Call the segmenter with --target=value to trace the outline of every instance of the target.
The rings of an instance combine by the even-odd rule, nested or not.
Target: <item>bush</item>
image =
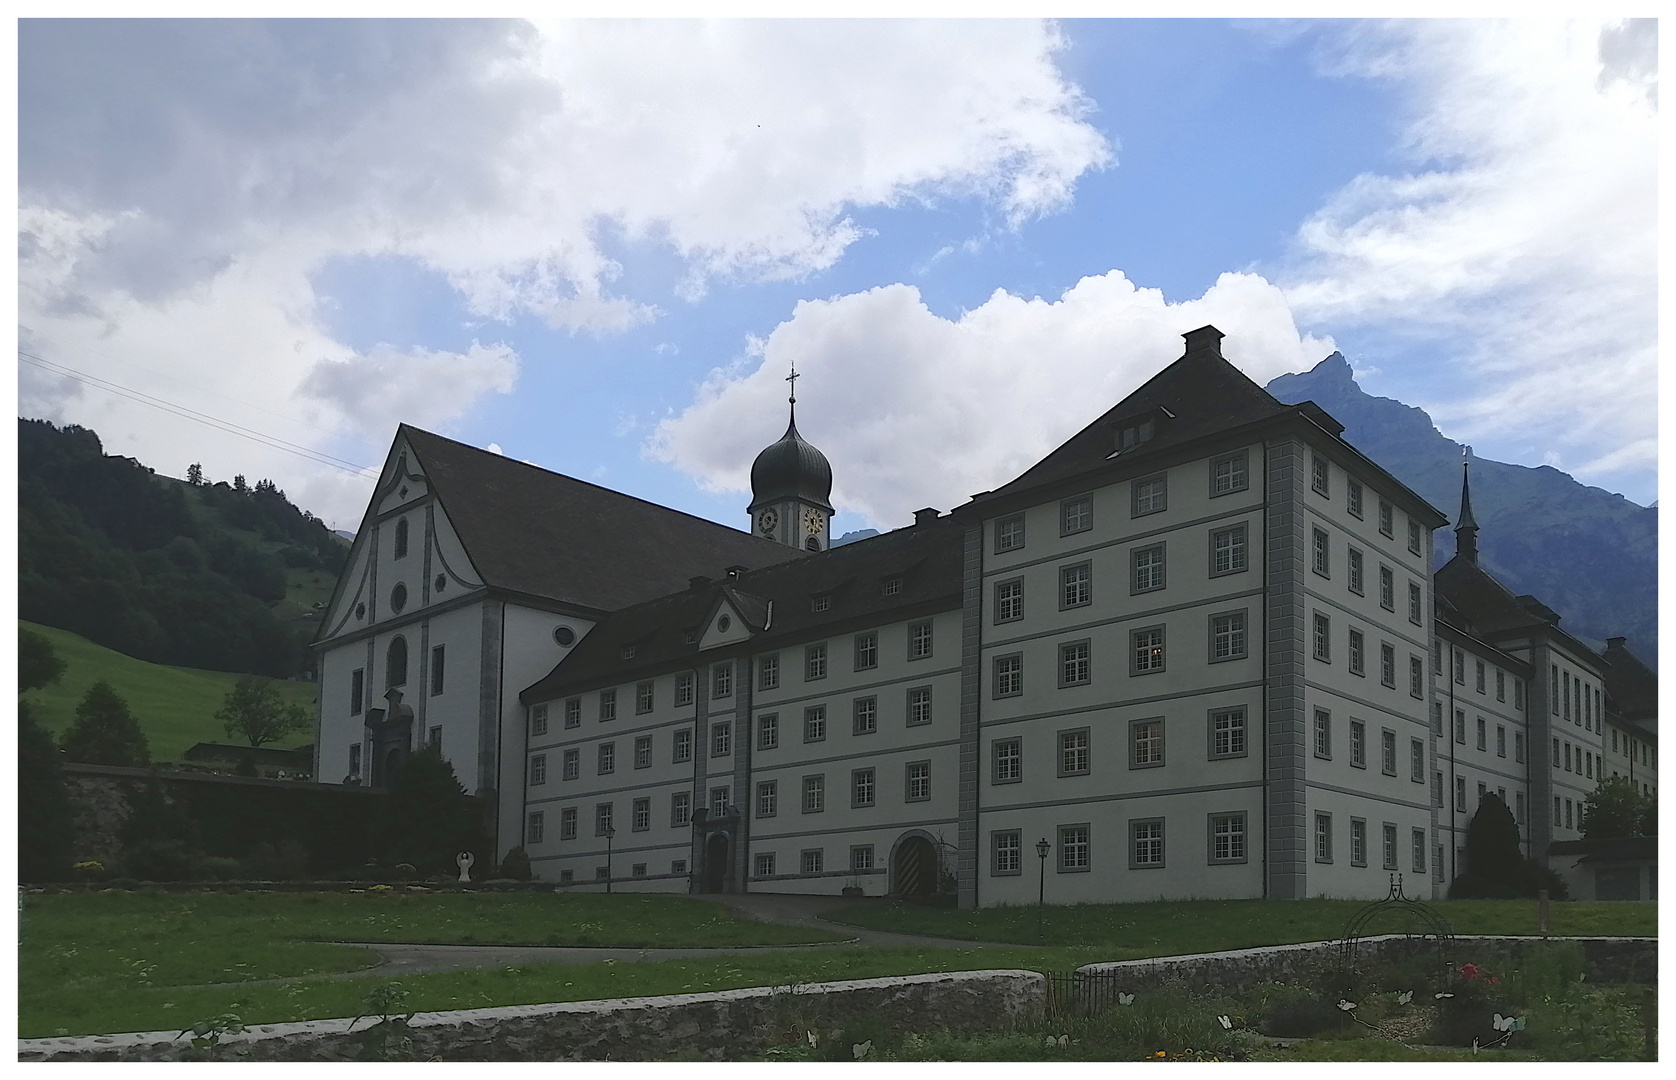
[[[134,767],[147,765],[150,761],[149,747],[145,736],[124,699],[120,697],[109,683],[101,680],[90,687],[77,706],[74,721],[63,737],[63,751],[72,762]]]
[[[1307,1038],[1349,1027],[1352,1021],[1348,1013],[1337,1006],[1337,997],[1332,1000],[1313,995],[1280,999],[1269,1006],[1259,1023],[1259,1029],[1263,1034],[1283,1038]]]
[[[226,857],[206,857],[199,861],[198,869],[204,878],[214,881],[225,881],[238,879],[243,876],[243,866],[239,860]]]
[[[532,877],[532,872],[530,860],[526,851],[522,846],[515,846],[507,853],[500,866],[500,877],[521,881],[529,881]]]
[[[293,838],[284,838],[278,846],[265,842],[256,844],[241,862],[246,876],[254,880],[288,881],[308,879],[309,852],[301,842]]]
[[[19,703],[18,724],[18,863],[20,879],[26,881],[62,881],[69,875],[73,840],[73,816],[59,766],[59,751],[51,735],[33,719],[30,703],[26,700]]]

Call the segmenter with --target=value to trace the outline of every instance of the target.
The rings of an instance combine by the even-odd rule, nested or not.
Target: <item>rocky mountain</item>
[[[1481,564],[1517,594],[1531,594],[1562,615],[1562,628],[1600,650],[1609,636],[1626,636],[1628,648],[1652,668],[1657,660],[1657,511],[1600,488],[1587,486],[1549,465],[1533,468],[1472,456],[1471,461],[1473,510],[1481,529],[1479,539]],[[1441,434],[1425,411],[1392,399],[1369,395],[1359,387],[1344,356],[1334,353],[1308,372],[1278,377],[1265,388],[1284,403],[1312,400],[1345,425],[1345,438],[1450,517],[1458,515],[1464,447]],[[1437,532],[1436,549],[1439,566],[1454,555],[1454,534],[1446,529]]]

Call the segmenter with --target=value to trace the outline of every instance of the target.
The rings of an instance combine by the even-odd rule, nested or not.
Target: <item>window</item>
[[[1315,841],[1315,861],[1319,863],[1331,863],[1333,859],[1332,826],[1331,814],[1317,813],[1315,817],[1314,837]]]
[[[1561,744],[1558,738],[1552,740],[1552,757],[1553,768],[1560,769],[1562,764],[1561,759]]]
[[[1514,753],[1515,761],[1520,762],[1525,762],[1525,747],[1524,736],[1522,732],[1514,731]]]
[[[1378,508],[1378,526],[1380,533],[1388,537],[1393,536],[1393,509],[1391,503],[1380,498]]]
[[[1396,684],[1395,679],[1395,653],[1394,646],[1387,644],[1382,644],[1380,649],[1381,659],[1381,683],[1386,686],[1394,688]]]
[[[1433,806],[1441,808],[1444,804],[1443,792],[1444,790],[1444,779],[1441,770],[1433,773],[1432,793],[1433,799]]]
[[[637,651],[637,645],[632,643],[623,645],[620,652],[621,658],[625,660],[635,658]]]
[[[1407,524],[1408,546],[1409,551],[1417,555],[1422,553],[1422,528],[1417,521],[1410,519]]]
[[[801,868],[803,874],[818,874],[823,873],[823,851],[819,849],[801,851]]]
[[[1163,475],[1150,478],[1137,480],[1131,484],[1132,502],[1132,516],[1141,516],[1164,511],[1166,507],[1166,481]]]
[[[636,689],[636,701],[635,710],[637,714],[644,714],[653,711],[654,705],[654,682],[647,680],[638,683]]]
[[[1423,591],[1419,584],[1410,582],[1408,586],[1408,617],[1410,622],[1420,626],[1423,622]]]
[[[1551,711],[1553,715],[1559,715],[1560,709],[1560,683],[1557,665],[1551,665],[1550,696]]]
[[[652,764],[652,735],[637,736],[634,745],[634,769],[649,768]]]
[[[1059,645],[1060,687],[1069,687],[1089,684],[1091,680],[1089,643],[1087,640]]]
[[[560,825],[560,840],[575,840],[578,833],[578,815],[576,807],[569,807],[561,810]]]
[[[731,743],[731,721],[719,721],[711,724],[711,757],[718,757],[730,756],[732,752]]]
[[[918,726],[932,723],[932,689],[928,687],[917,687],[907,690],[907,726]]]
[[[394,546],[393,559],[403,559],[408,553],[409,539],[409,521],[405,518],[401,518],[396,522],[394,538]]]
[[[818,613],[828,611],[831,605],[831,598],[830,594],[822,594],[811,597],[811,611]]]
[[[1476,748],[1482,752],[1487,749],[1487,728],[1485,719],[1481,716],[1476,718]]]
[[[1021,858],[1022,852],[1021,835],[1018,829],[992,832],[992,876],[1004,876],[1019,875],[1021,871]]]
[[[805,681],[811,681],[825,679],[827,671],[827,648],[825,643],[806,645],[805,652]]]
[[[600,776],[614,773],[615,751],[614,742],[604,742],[597,747],[597,772]]]
[[[1329,576],[1330,572],[1329,539],[1328,535],[1323,529],[1312,529],[1312,568],[1315,573],[1324,577]]]
[[[579,779],[579,765],[580,751],[576,748],[570,748],[563,751],[561,779],[567,781]]]
[[[406,685],[407,680],[407,645],[404,638],[397,636],[389,643],[387,654],[386,688]]]
[[[1092,497],[1086,495],[1064,501],[1061,505],[1061,536],[1087,531],[1092,528]]]
[[[997,553],[1022,549],[1025,541],[1025,524],[1024,515],[1019,514],[997,520],[995,528],[996,543],[995,548]]]
[[[1350,818],[1350,839],[1351,845],[1350,860],[1352,866],[1367,866],[1367,824],[1364,819],[1356,818]]]
[[[1247,655],[1247,638],[1246,613],[1242,611],[1211,616],[1210,623],[1211,651],[1210,660],[1214,662],[1243,658]]]
[[[756,792],[756,817],[761,818],[775,817],[777,810],[777,781],[770,780],[758,782]]]
[[[914,660],[931,657],[933,653],[933,623],[929,620],[910,624],[909,629],[909,645],[908,660]]]
[[[1556,827],[1563,825],[1562,810],[1562,801],[1560,796],[1554,796],[1553,803],[1554,824]]]
[[[363,746],[359,743],[349,745],[348,758],[348,772],[351,777],[359,777],[361,773],[362,755]]]
[[[762,692],[779,688],[779,653],[772,653],[761,656],[758,661],[758,678],[757,689]]]
[[[822,705],[806,707],[804,713],[804,742],[814,742],[823,741],[826,737],[826,707]]]
[[[1022,779],[1021,760],[1022,753],[1020,737],[995,740],[992,744],[992,758],[993,782],[997,784],[1018,782]]]
[[[533,706],[531,714],[531,736],[543,736],[547,734],[548,728],[548,706],[544,704]]]
[[[1164,819],[1147,819],[1130,821],[1131,844],[1130,869],[1164,867]]]
[[[1060,600],[1061,609],[1088,605],[1091,601],[1091,567],[1087,562],[1060,568],[1061,595]]]
[[[853,699],[853,712],[852,735],[867,735],[877,731],[877,697],[867,696]]]
[[[1351,718],[1349,722],[1349,756],[1351,767],[1366,768],[1366,739],[1365,722]]]
[[[1319,613],[1315,613],[1312,620],[1312,649],[1314,657],[1319,660],[1326,661],[1330,660],[1330,625],[1328,617]]]
[[[1246,815],[1242,812],[1209,815],[1209,863],[1236,863],[1246,861]]]
[[[778,747],[778,714],[770,713],[758,717],[758,735],[757,746],[758,750],[772,750]]]
[[[1247,570],[1247,530],[1244,524],[1213,530],[1211,534],[1211,577]]]
[[[1351,546],[1348,550],[1348,584],[1351,592],[1358,595],[1364,595],[1364,559],[1362,551]]]
[[[930,761],[909,762],[905,768],[905,802],[927,801],[930,797]]]
[[[1393,823],[1384,823],[1382,827],[1382,843],[1383,867],[1388,870],[1394,870],[1398,868],[1398,826]]]
[[[1062,777],[1068,776],[1087,775],[1090,771],[1090,733],[1088,728],[1058,732],[1058,775]]]
[[[730,801],[730,788],[724,785],[710,788],[710,812],[713,817],[719,817],[725,814]]]
[[[1212,497],[1248,490],[1249,484],[1247,454],[1244,450],[1212,459],[1210,467],[1211,485],[1210,493]]]
[[[1419,699],[1423,697],[1424,689],[1424,664],[1420,657],[1411,655],[1409,670],[1409,692],[1412,697]]]
[[[1347,478],[1346,482],[1347,490],[1347,503],[1346,508],[1348,513],[1360,520],[1363,516],[1363,486],[1357,481]]]
[[[1132,593],[1138,593],[1162,589],[1165,584],[1165,553],[1164,546],[1160,544],[1132,550],[1131,554],[1132,568]]]
[[[1087,872],[1090,868],[1089,827],[1086,823],[1077,825],[1063,826],[1058,827],[1058,872]]]
[[[1484,693],[1486,689],[1486,666],[1483,660],[1475,660],[1475,690],[1479,693]]]
[[[824,812],[824,775],[805,776],[802,781],[802,812],[806,814]]]
[[[1465,812],[1467,808],[1466,778],[1458,775],[1455,779],[1455,811],[1460,812]]]
[[[1524,706],[1524,684],[1522,680],[1516,679],[1513,682],[1514,696],[1514,706],[1516,710],[1523,710]]]
[[[1315,757],[1323,759],[1331,759],[1331,718],[1328,710],[1316,709],[1314,713],[1313,744],[1313,752]]]
[[[547,759],[545,754],[537,754],[530,758],[529,782],[531,786],[544,785],[546,781],[547,767]]]
[[[679,707],[693,704],[695,679],[693,672],[681,672],[676,676],[674,704]]]
[[[1313,490],[1323,495],[1329,495],[1329,466],[1327,461],[1319,455],[1312,455],[1311,468],[1311,485]]]
[[[616,694],[614,689],[600,691],[598,714],[600,722],[607,722],[615,719],[616,711]]]
[[[444,645],[433,646],[431,653],[430,684],[430,693],[433,697],[444,693],[445,649]]]
[[[611,802],[596,804],[596,813],[595,836],[604,836],[610,831],[614,831],[614,807]]]
[[[1127,425],[1121,429],[1117,442],[1118,449],[1114,451],[1112,456],[1125,452],[1151,439],[1155,432],[1156,423],[1154,417],[1150,416]]]
[[[1165,734],[1163,717],[1130,721],[1131,768],[1141,768],[1163,766],[1165,759]]]
[[[754,876],[758,878],[765,878],[775,876],[775,854],[771,852],[757,853],[754,857]]]
[[[872,845],[858,845],[850,847],[850,872],[857,872],[871,871],[874,866],[874,849]]]
[[[997,698],[1021,695],[1022,691],[1022,659],[1020,654],[1007,655],[994,658],[993,695]]]
[[[1381,755],[1382,771],[1385,775],[1396,776],[1398,767],[1397,736],[1394,730],[1384,729],[1381,735]]]
[[[1443,726],[1442,711],[1443,707],[1441,702],[1431,702],[1432,724],[1432,733],[1440,737],[1444,735]]]
[[[1164,627],[1153,627],[1131,632],[1131,640],[1132,674],[1146,674],[1164,670]]]
[[[718,663],[712,667],[712,697],[717,699],[729,697],[732,693],[733,667],[732,663]]]
[[[631,831],[647,831],[650,827],[650,797],[641,797],[633,800],[631,808]]]
[[[1466,734],[1465,715],[1464,710],[1456,709],[1454,717],[1454,741],[1458,744],[1464,746],[1466,741]]]
[[[673,792],[671,800],[671,819],[672,827],[684,827],[690,824],[691,818],[691,797],[690,792]]]
[[[1526,806],[1526,797],[1524,792],[1520,791],[1515,791],[1515,819],[1517,824],[1522,825],[1525,823]]]
[[[363,708],[365,681],[364,676],[364,669],[355,669],[351,675],[350,712],[352,716],[361,715]]]
[[[876,770],[870,767],[852,771],[851,785],[852,797],[852,807],[857,808],[872,807],[875,802],[876,780]]]
[[[876,631],[870,631],[854,636],[854,670],[858,671],[874,669],[878,667],[878,640]]]
[[[1002,623],[1020,620],[1023,616],[1023,583],[1021,578],[1009,581],[997,583],[995,587],[995,623]]]
[[[1505,725],[1496,724],[1496,750],[1497,756],[1505,758],[1507,755],[1507,747],[1506,730]]]
[[[1209,714],[1210,758],[1245,756],[1247,750],[1246,712],[1243,707],[1211,710]]]
[[[543,842],[545,830],[544,823],[544,812],[538,811],[529,813],[527,821],[526,843],[532,845]]]
[[[892,577],[883,580],[882,585],[882,595],[889,596],[900,595],[902,588],[902,577]]]
[[[1425,769],[1425,743],[1419,739],[1411,739],[1411,781],[1418,783],[1424,783]]]
[[[1383,609],[1395,611],[1394,590],[1394,574],[1390,567],[1380,566],[1380,604]]]
[[[1458,650],[1452,650],[1453,668],[1453,678],[1455,683],[1459,685],[1465,685],[1465,654]]]
[[[1412,871],[1416,873],[1424,873],[1426,869],[1426,833],[1424,829],[1415,828],[1411,830],[1411,863]]]
[[[1365,636],[1360,630],[1350,629],[1348,635],[1348,660],[1349,670],[1352,674],[1363,675],[1365,670]]]

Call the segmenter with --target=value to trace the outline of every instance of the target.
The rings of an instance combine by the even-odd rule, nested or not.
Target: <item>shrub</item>
[[[227,857],[205,857],[200,862],[198,868],[204,878],[214,881],[226,881],[240,878],[243,874],[242,864],[239,860]]]
[[[74,721],[63,737],[63,748],[68,759],[75,762],[119,766],[144,766],[150,762],[149,748],[145,735],[125,702],[108,682],[100,681],[92,685],[77,705]]]
[[[1306,996],[1283,998],[1271,1004],[1259,1022],[1259,1029],[1263,1034],[1283,1038],[1305,1038],[1343,1029],[1352,1023],[1349,1014],[1338,1007],[1336,995],[1330,1000],[1317,994]]]
[[[59,766],[60,753],[51,735],[33,719],[30,703],[26,700],[19,703],[18,723],[18,862],[20,879],[27,881],[62,881],[69,875],[73,835],[73,816]]]
[[[293,838],[284,838],[277,847],[269,842],[262,842],[255,845],[242,861],[245,874],[252,879],[280,881],[305,880],[309,877],[308,870],[309,852],[301,842]]]
[[[197,879],[201,854],[196,825],[182,809],[165,798],[161,784],[154,778],[149,782],[131,789],[129,799],[130,813],[120,832],[122,846],[119,859],[125,876],[154,881],[184,881]]]
[[[500,877],[521,881],[529,881],[532,877],[532,872],[530,860],[526,851],[522,846],[515,846],[507,854],[503,860],[500,869]]]

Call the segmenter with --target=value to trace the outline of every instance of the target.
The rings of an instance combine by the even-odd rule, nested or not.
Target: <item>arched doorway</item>
[[[893,854],[891,870],[891,894],[901,897],[929,896],[935,892],[938,884],[938,857],[936,847],[928,837],[921,835],[909,835],[899,841]]]
[[[720,893],[726,891],[726,885],[730,846],[729,838],[724,834],[717,831],[709,837],[705,845],[705,861],[702,886],[702,891],[706,893]]]

